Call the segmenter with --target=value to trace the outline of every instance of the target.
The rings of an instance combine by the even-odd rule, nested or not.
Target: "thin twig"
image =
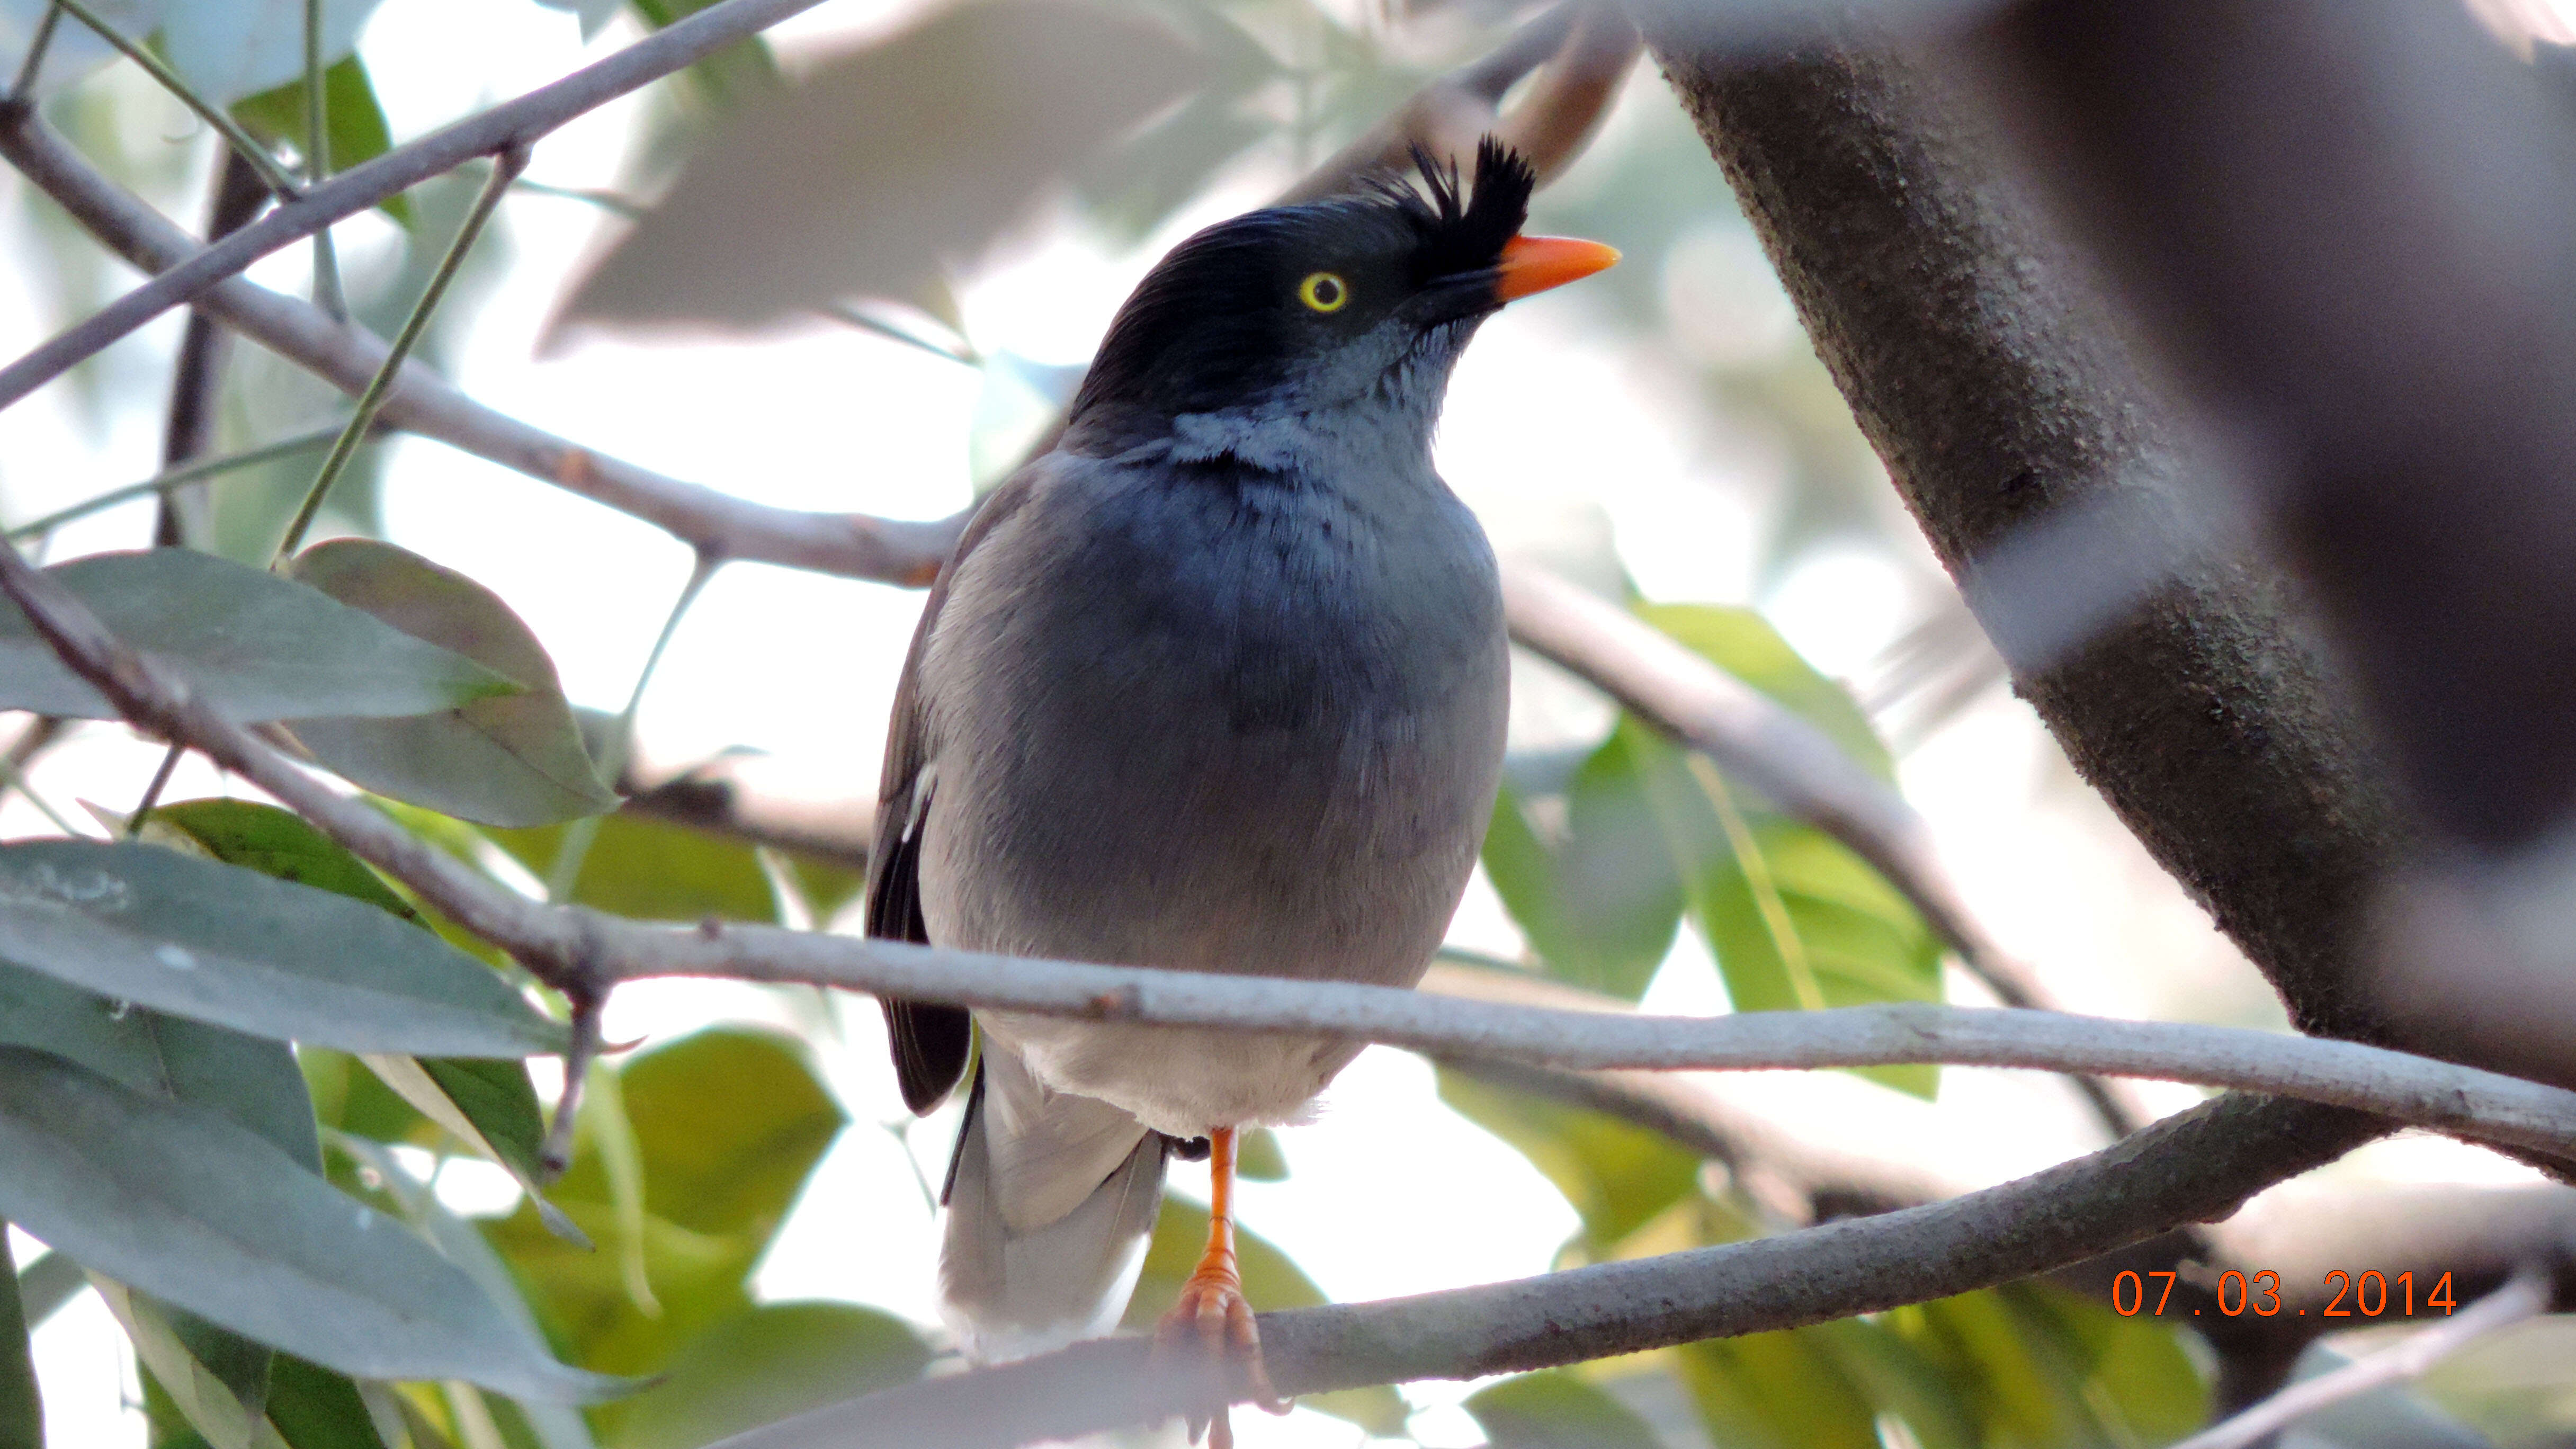
[[[222,108],[199,95],[171,67],[146,46],[127,37],[98,16],[81,0],[53,0],[54,5],[77,19],[150,75],[152,79],[212,127],[235,151],[258,170],[264,182],[282,199],[294,199],[303,191],[276,159]]]
[[[67,837],[84,839],[84,832],[73,824],[65,814],[34,788],[26,773],[27,768],[35,755],[60,732],[64,722],[53,716],[40,716],[30,728],[5,751],[0,751],[0,794],[11,788],[23,796],[60,831]]]
[[[135,808],[128,818],[126,832],[128,839],[139,838],[150,814],[157,805],[186,750],[185,744],[174,741],[170,745]]]
[[[303,29],[306,130],[305,182],[308,187],[318,185],[329,178],[331,168],[327,119],[327,101],[322,62],[322,0],[305,0]],[[335,320],[345,322],[350,318],[330,228],[326,224],[313,232],[314,264],[313,292],[315,304]]]
[[[271,565],[280,565],[295,553],[328,494],[373,425],[404,362],[426,328],[470,248],[493,213],[510,182],[527,163],[528,152],[515,147],[495,157],[494,170],[448,246],[366,390],[360,394],[355,411],[336,440],[275,552]]]
[[[1279,197],[1281,204],[1311,201],[1349,189],[1368,173],[1404,169],[1415,146],[1441,159],[1469,155],[1482,136],[1495,132],[1516,143],[1544,181],[1572,157],[1604,112],[1609,93],[1639,51],[1635,29],[1617,7],[1597,0],[1565,0],[1524,25],[1493,52],[1428,82],[1388,118],[1319,164]],[[1509,118],[1499,108],[1506,93],[1544,65],[1548,69]]]
[[[943,344],[871,315],[849,302],[834,302],[816,309],[831,319],[916,348],[948,361],[971,367],[982,367],[984,359],[970,347]]]
[[[6,407],[171,307],[187,303],[270,253],[474,158],[528,145],[574,118],[811,6],[821,0],[722,0],[570,75],[347,170],[272,211],[257,223],[166,268],[106,308],[0,370],[0,407]],[[27,108],[0,117],[0,131],[23,130],[35,120]]]
[[[692,570],[669,610],[632,687],[628,700],[613,724],[597,763],[600,775],[613,782],[622,776],[631,753],[635,722],[653,676],[681,622],[723,561],[718,555],[701,552],[694,558]],[[581,871],[605,817],[591,814],[576,820],[565,830],[545,879],[548,899],[560,902],[572,900]]]
[[[2417,1378],[2434,1363],[2482,1336],[2546,1312],[2553,1297],[2551,1275],[2537,1267],[2521,1270],[2501,1288],[2455,1315],[2390,1347],[2291,1386],[2215,1426],[2178,1443],[2172,1449],[2247,1449],[2308,1415],[2392,1383]]]
[[[55,35],[63,12],[59,3],[49,5],[32,38],[8,97],[11,104],[25,105],[33,102],[36,81]]]
[[[172,376],[161,460],[164,471],[188,465],[209,452],[216,430],[225,371],[233,343],[233,335],[200,309],[190,309]],[[254,168],[236,153],[225,152],[217,166],[207,213],[206,235],[218,239],[252,220],[271,198]],[[193,511],[178,493],[163,493],[156,513],[151,541],[157,547],[189,544]]]
[[[135,499],[157,495],[202,479],[321,447],[339,435],[344,425],[332,424],[249,449],[175,467],[144,480],[119,487],[8,530],[5,537],[13,541],[46,534],[76,520]]]
[[[516,188],[534,195],[577,201],[593,206],[626,220],[638,220],[648,212],[648,207],[624,195],[603,189],[567,187],[520,177],[513,182]]]
[[[604,997],[590,991],[567,992],[572,1007],[569,1040],[564,1060],[563,1086],[552,1121],[540,1149],[539,1166],[549,1184],[567,1169],[572,1159],[579,1109],[592,1064],[598,1060],[603,1045],[602,1028]]]

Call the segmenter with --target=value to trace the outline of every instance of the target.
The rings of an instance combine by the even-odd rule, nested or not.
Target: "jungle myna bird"
[[[1422,975],[1462,895],[1494,803],[1506,727],[1506,641],[1495,559],[1475,519],[1433,471],[1430,442],[1453,366],[1480,322],[1505,303],[1610,266],[1617,253],[1596,243],[1518,235],[1535,179],[1524,161],[1488,138],[1471,183],[1416,154],[1427,194],[1390,175],[1356,195],[1257,211],[1200,231],[1163,258],[1119,311],[1069,411],[1061,441],[987,496],[931,591],[897,689],[882,783],[868,924],[871,935],[961,948],[1108,963],[1410,986]],[[1209,1152],[1214,1190],[1208,1250],[1162,1330],[1166,1341],[1236,1353],[1257,1396],[1270,1397],[1234,1258],[1230,1192],[1237,1131],[1293,1120],[1361,1047],[1347,1038],[1121,1024],[885,1002],[901,1089],[913,1111],[929,1111],[975,1066],[965,1118],[948,1173],[940,1289],[969,1356],[1009,1359],[1105,1330],[1120,1316],[1156,1214],[1167,1155]]]

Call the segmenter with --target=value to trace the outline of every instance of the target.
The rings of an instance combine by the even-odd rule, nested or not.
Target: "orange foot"
[[[1285,1414],[1291,1405],[1279,1397],[1268,1379],[1252,1309],[1244,1295],[1237,1260],[1230,1208],[1235,1138],[1232,1130],[1211,1132],[1212,1209],[1209,1240],[1200,1263],[1179,1294],[1176,1306],[1158,1322],[1155,1356],[1176,1358],[1195,1356],[1230,1370],[1221,1382],[1240,1383],[1252,1401],[1269,1413]],[[1223,1399],[1210,1412],[1190,1411],[1189,1436],[1193,1444],[1207,1432],[1211,1449],[1233,1449],[1233,1435]]]
[[[1156,1354],[1185,1357],[1196,1354],[1229,1366],[1254,1403],[1271,1413],[1285,1414],[1291,1406],[1278,1397],[1267,1376],[1253,1314],[1229,1261],[1221,1272],[1210,1272],[1206,1265],[1185,1284],[1174,1308],[1159,1321],[1156,1336]],[[1191,1412],[1188,1427],[1193,1444],[1206,1432],[1211,1449],[1234,1449],[1228,1411],[1222,1404],[1207,1414]]]

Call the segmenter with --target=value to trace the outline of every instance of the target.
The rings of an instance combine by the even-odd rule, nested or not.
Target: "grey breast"
[[[1475,520],[1427,468],[1354,486],[1291,480],[1226,462],[1181,464],[1149,454],[1111,461],[1056,455],[1041,465],[1027,500],[962,563],[920,666],[935,774],[922,881],[935,939],[963,946],[1152,965],[1410,983],[1453,912],[1490,811],[1502,742],[1507,667],[1495,564]]]

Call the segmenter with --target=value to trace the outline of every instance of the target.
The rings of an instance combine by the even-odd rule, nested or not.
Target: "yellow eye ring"
[[[1298,299],[1310,309],[1320,313],[1332,313],[1346,305],[1350,296],[1350,290],[1346,282],[1338,275],[1330,272],[1316,272],[1305,277],[1298,287]]]

